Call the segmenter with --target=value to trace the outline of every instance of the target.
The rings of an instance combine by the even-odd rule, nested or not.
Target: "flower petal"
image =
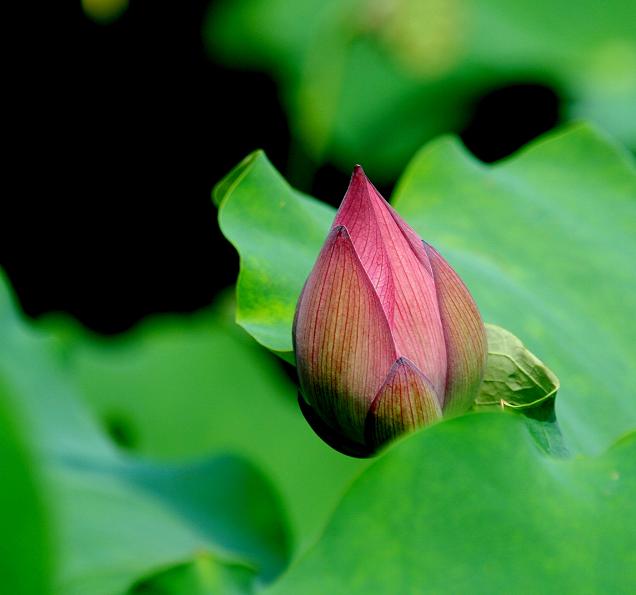
[[[478,309],[467,288],[452,268],[434,248],[424,242],[434,273],[441,318],[443,323],[446,345],[448,366],[443,407],[445,414],[458,414],[466,411],[472,406],[483,378],[487,356],[487,342],[484,324]]]
[[[325,422],[337,431],[355,441],[362,442],[365,420],[370,404],[397,355],[387,320],[375,291],[360,262],[346,228],[337,225],[330,233],[304,288],[297,309],[293,333],[298,372],[303,396]]]
[[[441,417],[441,409],[438,396],[430,382],[414,364],[406,358],[401,357],[393,365],[385,381],[373,402],[367,418],[365,432],[366,442],[370,447],[377,448],[387,441],[404,433],[426,425]]]
[[[377,199],[375,191],[360,166],[356,166],[352,175],[351,181],[334,221],[334,226],[343,225],[347,228],[363,267],[377,293],[388,320],[393,321],[394,292],[393,275],[382,227],[378,225],[377,217],[374,207],[374,202],[383,201],[381,197]]]
[[[430,380],[438,393],[442,394],[445,385],[447,364],[443,330],[439,314],[434,280],[426,252],[416,233],[408,226],[381,196],[365,175],[361,167],[356,166],[350,184],[333,224],[346,226],[361,262],[375,288],[389,323],[398,354],[410,358]]]

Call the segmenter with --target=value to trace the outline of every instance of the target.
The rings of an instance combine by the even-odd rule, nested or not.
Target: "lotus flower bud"
[[[433,247],[422,241],[383,198],[367,178],[361,167],[357,166],[326,241],[306,282],[298,302],[293,329],[294,348],[300,385],[299,401],[306,418],[319,435],[336,449],[351,455],[366,456],[394,437],[430,423],[444,415],[464,412],[471,407],[482,380],[487,353],[485,329],[478,310],[466,287],[455,272]]]

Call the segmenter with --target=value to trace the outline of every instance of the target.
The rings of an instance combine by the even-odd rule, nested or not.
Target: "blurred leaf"
[[[602,4],[592,0],[567,0],[557,3],[546,0],[484,0],[302,0],[227,0],[213,3],[203,30],[211,56],[232,65],[269,70],[279,81],[294,132],[319,161],[327,156],[348,171],[363,155],[367,172],[378,181],[392,179],[421,143],[441,133],[462,128],[468,116],[466,108],[486,88],[525,81],[547,83],[564,95],[566,115],[593,119],[632,147],[636,147],[636,34],[634,6],[630,0],[610,0]]]
[[[42,500],[42,486],[35,458],[28,448],[18,424],[18,417],[7,397],[4,385],[0,377],[0,480],[2,487],[0,491],[0,572],[2,592],[13,595],[45,595],[51,592],[51,553],[48,521]]]
[[[491,167],[473,160],[457,142],[446,137],[425,147],[405,171],[395,192],[395,207],[422,237],[438,248],[468,284],[486,320],[506,326],[553,368],[563,384],[556,407],[567,444],[576,451],[600,452],[620,435],[636,426],[636,401],[630,397],[636,378],[633,361],[636,350],[636,280],[633,264],[636,260],[636,169],[626,152],[586,126],[573,126],[538,140],[516,156]],[[271,207],[282,194],[282,181],[260,153],[245,169],[230,191],[221,192],[220,225],[241,255],[242,265],[238,283],[238,319],[262,344],[281,352],[290,352],[293,313],[300,290],[324,239],[334,211],[322,210],[319,218],[309,215],[307,199],[287,190],[282,211]],[[293,254],[292,264],[287,267],[288,257]]]
[[[396,444],[359,477],[336,511],[320,542],[269,591],[272,595],[326,593],[368,594],[419,593],[630,593],[636,583],[636,504],[633,497],[636,486],[636,434],[632,433],[599,458],[554,459],[539,452],[516,415],[481,413],[445,421],[412,435]]]
[[[521,341],[510,332],[496,325],[486,324],[488,343],[488,359],[483,381],[474,405],[478,407],[498,406],[502,408],[523,409],[537,406],[547,399],[554,397],[559,387],[559,380],[550,369],[525,347]]]
[[[233,306],[222,299],[212,309],[189,316],[158,316],[147,320],[124,336],[107,340],[92,336],[64,320],[57,320],[56,336],[66,336],[63,352],[68,372],[91,407],[132,450],[154,459],[175,460],[217,453],[235,453],[253,461],[271,478],[282,492],[297,546],[303,547],[320,531],[352,476],[367,463],[343,457],[324,444],[307,425],[298,408],[295,385],[285,377],[276,359],[258,346],[232,322]]]
[[[128,595],[242,595],[251,591],[252,574],[251,570],[236,564],[226,564],[208,555],[198,555],[192,561],[164,570],[149,578],[141,581],[131,589]]]
[[[67,595],[120,594],[141,575],[191,557],[195,552],[210,551],[227,559],[249,564],[265,581],[275,576],[286,563],[289,553],[285,518],[277,497],[264,477],[250,464],[240,458],[224,456],[181,465],[151,464],[123,455],[103,435],[60,371],[58,350],[53,339],[32,331],[15,313],[4,280],[0,278],[0,380],[10,400],[23,414],[25,428],[44,463],[45,480],[44,489],[52,516],[58,567],[57,592]]]

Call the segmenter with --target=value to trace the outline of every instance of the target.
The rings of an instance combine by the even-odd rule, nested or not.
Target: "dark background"
[[[10,144],[11,166],[18,183],[13,191],[4,193],[1,261],[27,314],[34,317],[50,311],[64,310],[97,332],[108,334],[124,331],[149,313],[194,310],[210,303],[217,291],[235,282],[239,260],[217,229],[215,209],[210,200],[211,187],[234,165],[255,148],[263,148],[276,167],[285,173],[291,137],[274,82],[262,73],[229,70],[211,61],[205,53],[200,32],[208,1],[161,2],[132,0],[128,11],[116,22],[105,27],[85,18],[79,3],[23,17],[23,63],[15,63],[14,107],[10,113],[15,135]],[[485,162],[500,159],[559,122],[560,100],[554,90],[527,80],[488,92],[470,102],[470,124],[459,132],[469,149]],[[336,205],[346,190],[348,176],[327,164],[319,169],[311,187],[301,189]],[[382,187],[387,196],[392,188]]]

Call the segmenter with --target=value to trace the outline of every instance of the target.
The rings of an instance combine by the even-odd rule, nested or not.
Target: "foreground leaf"
[[[518,415],[481,413],[446,421],[419,432],[399,442],[360,476],[336,511],[326,531],[314,548],[266,593],[273,595],[339,593],[355,594],[445,593],[630,593],[636,581],[636,505],[633,496],[636,485],[636,434],[630,434],[599,458],[555,459],[540,453]]]

